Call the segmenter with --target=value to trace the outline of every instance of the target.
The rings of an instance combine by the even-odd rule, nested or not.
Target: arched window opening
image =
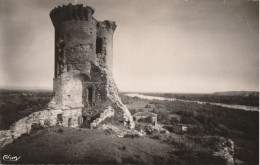
[[[81,115],[79,118],[78,116],[78,124],[80,127],[83,123],[83,119]]]
[[[57,117],[57,123],[58,125],[62,125],[63,121],[63,117],[62,114],[58,114]]]

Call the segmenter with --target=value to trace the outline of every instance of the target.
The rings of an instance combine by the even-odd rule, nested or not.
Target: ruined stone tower
[[[55,60],[54,97],[49,107],[56,109],[62,109],[63,113],[59,114],[61,125],[93,127],[100,123],[104,116],[112,117],[115,122],[127,124],[131,127],[133,127],[132,117],[127,108],[122,103],[118,96],[118,92],[112,76],[113,54],[113,34],[116,28],[115,22],[113,21],[106,20],[102,22],[98,21],[93,17],[94,9],[88,6],[68,4],[54,9],[50,12],[50,16],[55,29]],[[97,118],[100,121],[97,123]]]
[[[55,29],[55,76],[53,80],[54,88],[54,97],[48,105],[47,109],[35,112],[19,120],[12,125],[9,130],[0,131],[0,148],[11,142],[25,133],[29,133],[34,129],[60,125],[66,127],[80,127],[105,129],[110,128],[116,130],[121,130],[117,133],[122,134],[122,130],[126,128],[134,128],[134,124],[132,116],[118,95],[118,90],[114,82],[112,74],[113,48],[113,36],[116,26],[115,22],[106,20],[102,22],[98,21],[93,17],[94,9],[88,6],[68,4],[54,9],[49,13]],[[127,126],[121,129],[117,129],[121,126]],[[128,133],[126,130],[124,134]]]

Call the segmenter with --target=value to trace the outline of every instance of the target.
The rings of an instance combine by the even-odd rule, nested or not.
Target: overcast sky
[[[238,90],[253,90],[258,91],[259,85],[259,52],[258,1],[238,0],[114,0],[97,0],[87,1],[79,0],[75,3],[83,3],[95,8],[94,17],[101,22],[106,19],[115,20],[118,26],[114,34],[114,77],[120,91],[165,92],[208,92]],[[74,1],[50,0],[0,0],[0,86],[5,87],[33,88],[52,89],[54,73],[54,29],[48,14],[56,6],[76,2]]]

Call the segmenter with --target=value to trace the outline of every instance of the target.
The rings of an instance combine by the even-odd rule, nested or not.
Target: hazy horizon
[[[0,20],[2,27],[0,31],[0,86],[11,88],[42,89],[52,90],[54,71],[54,29],[48,14],[57,5],[81,3],[91,6],[95,9],[94,17],[100,21],[108,19],[116,22],[117,26],[114,35],[114,55],[113,72],[116,83],[120,91],[171,93],[208,93],[230,91],[259,91],[259,11],[258,6],[259,2],[254,0],[166,0],[162,1],[156,0],[66,0],[0,0]]]
[[[119,90],[119,93],[167,93],[184,94],[211,94],[219,92],[258,92],[259,94],[259,91],[247,91],[243,90],[239,91],[222,91],[206,92],[161,92],[151,91],[153,92],[149,91],[125,91]],[[53,91],[53,89],[43,88],[39,88],[35,87],[37,88],[29,87],[31,88],[21,87],[12,87],[4,86],[0,86],[0,91],[1,89],[6,90],[17,90],[24,91],[22,90],[34,91],[38,91],[36,90],[43,91]]]

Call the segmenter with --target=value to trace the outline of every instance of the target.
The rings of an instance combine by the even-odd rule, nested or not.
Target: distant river
[[[225,104],[221,103],[205,102],[200,101],[186,100],[172,98],[168,98],[155,96],[149,96],[136,93],[128,93],[130,94],[125,94],[126,96],[133,97],[137,97],[142,99],[155,100],[163,100],[174,101],[176,100],[184,102],[189,102],[203,104],[208,104],[215,105],[219,106],[224,107],[235,109],[239,109],[249,111],[259,111],[259,107],[254,106],[238,105]]]

